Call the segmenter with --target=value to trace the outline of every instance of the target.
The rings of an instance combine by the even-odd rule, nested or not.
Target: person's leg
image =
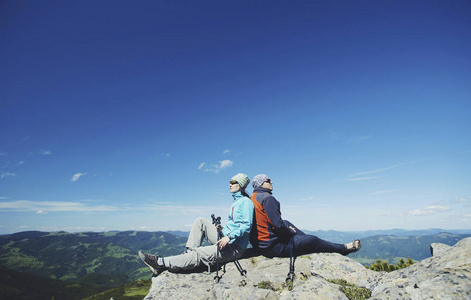
[[[209,221],[203,218],[197,218],[194,222],[189,236],[186,244],[186,248],[194,250],[196,248],[200,247],[205,239],[211,244],[215,244],[218,239],[218,234],[215,226]]]
[[[261,248],[259,249],[262,254],[263,255],[270,258],[277,257],[290,257],[290,245],[289,240],[285,241],[287,240],[281,241],[280,240],[276,242],[269,248]]]
[[[346,248],[344,244],[333,243],[328,241],[323,240],[313,235],[298,235],[298,234],[293,237],[294,239],[294,252],[296,256],[313,253],[334,253],[345,254]]]
[[[342,244],[334,243],[324,240],[312,235],[307,235],[293,224],[285,219],[284,221],[287,225],[295,227],[296,231],[295,246],[296,247],[296,240],[300,240],[301,245],[297,245],[302,251],[309,253],[322,253],[320,252],[329,253],[338,253],[344,255],[356,252],[361,248],[361,244],[360,240],[355,240],[351,243],[347,244]],[[283,249],[283,253],[286,253],[287,249]],[[299,236],[308,236],[303,238]],[[295,251],[296,254],[299,251]]]
[[[211,246],[200,247],[194,248],[192,251],[179,255],[162,258],[166,268],[171,271],[187,270],[191,270],[197,268],[203,264],[207,266],[216,264],[217,254],[217,245],[209,245]],[[239,258],[242,257],[244,250],[238,246],[234,244],[230,248],[228,244],[220,253],[219,260],[220,265],[221,264],[236,260],[235,257]]]
[[[174,272],[184,270],[190,270],[194,269],[198,267],[200,263],[198,256],[198,254],[194,251],[189,251],[185,253],[184,254],[166,257],[163,258],[163,263],[165,268],[169,270]]]

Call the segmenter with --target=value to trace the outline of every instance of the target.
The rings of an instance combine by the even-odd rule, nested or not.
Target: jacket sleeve
[[[281,213],[279,203],[273,196],[269,196],[264,200],[263,206],[268,217],[272,224],[274,232],[282,236],[291,236],[296,233],[291,229],[288,226],[281,217]]]
[[[251,200],[247,198],[242,199],[244,200],[238,201],[240,202],[238,206],[234,207],[233,216],[233,227],[231,231],[226,235],[231,239],[231,243],[245,234],[249,234],[252,226],[254,210],[254,206]]]

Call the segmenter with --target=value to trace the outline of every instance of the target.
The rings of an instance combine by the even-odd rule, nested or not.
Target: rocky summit
[[[432,244],[430,247],[433,257],[420,261],[409,267],[388,273],[369,270],[362,265],[351,259],[337,254],[313,254],[297,257],[295,264],[295,277],[292,287],[285,282],[289,269],[289,258],[275,258],[271,259],[260,256],[253,257],[240,260],[241,265],[247,272],[246,276],[241,276],[234,263],[227,264],[225,272],[219,271],[222,277],[218,283],[213,279],[217,272],[198,272],[183,274],[171,273],[166,271],[152,279],[152,285],[145,300],[164,299],[301,299],[348,299],[345,293],[339,289],[340,285],[334,280],[342,279],[358,287],[364,287],[372,293],[370,299],[471,299],[471,238],[465,238],[452,247],[442,244]]]

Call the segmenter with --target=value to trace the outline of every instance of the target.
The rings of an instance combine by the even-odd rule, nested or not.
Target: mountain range
[[[303,230],[306,234],[310,234],[318,236],[319,238],[333,242],[342,243],[347,243],[355,239],[362,239],[367,237],[378,236],[395,236],[399,237],[410,236],[417,236],[434,235],[442,233],[449,233],[458,235],[465,234],[471,234],[471,229],[457,229],[451,230],[447,229],[431,228],[432,229],[418,230],[390,229],[391,230],[378,230],[356,231],[336,231],[332,230],[324,231],[323,230],[315,231]]]
[[[183,252],[186,239],[166,232],[127,231],[123,232],[84,232],[78,233],[29,231],[0,236],[0,265],[15,270],[41,276],[68,281],[76,280],[83,276],[93,273],[117,275],[126,274],[131,281],[142,278],[147,274],[146,269],[137,256],[137,251],[142,250],[163,255],[173,255]]]
[[[184,249],[188,232],[148,232],[142,231],[82,232],[78,233],[29,231],[0,236],[0,265],[3,269],[2,273],[8,273],[20,278],[30,274],[35,276],[35,282],[42,282],[37,276],[45,277],[56,280],[44,285],[65,288],[69,291],[77,285],[90,291],[102,291],[141,279],[147,279],[151,276],[148,269],[139,259],[136,252],[139,250],[164,256],[180,254]],[[460,240],[471,236],[471,230],[450,230],[435,229],[412,231],[396,229],[385,231],[344,232],[334,231],[304,231],[334,242],[347,243],[353,239],[361,238],[363,246],[360,252],[348,256],[362,264],[370,264],[379,258],[394,264],[401,258],[410,257],[414,260],[421,260],[431,256],[429,245],[435,243],[453,245]],[[9,276],[4,277],[0,285],[0,295],[8,290],[17,293],[18,287],[10,285]],[[82,297],[91,295],[81,293]]]

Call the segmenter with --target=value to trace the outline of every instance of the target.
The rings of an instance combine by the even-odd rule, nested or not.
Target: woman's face
[[[231,193],[235,193],[239,191],[240,191],[240,185],[235,181],[230,181],[230,191]]]

